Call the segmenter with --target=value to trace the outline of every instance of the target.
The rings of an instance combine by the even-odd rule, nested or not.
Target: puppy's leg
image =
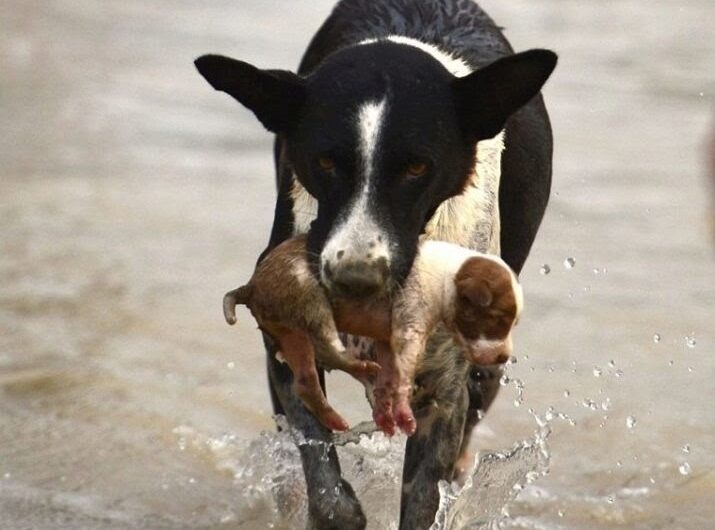
[[[376,375],[380,370],[380,365],[373,361],[362,359],[348,355],[344,346],[335,327],[326,324],[313,329],[310,334],[315,350],[317,359],[325,368],[342,370],[359,380]]]
[[[395,357],[388,343],[380,342],[376,342],[376,359],[381,368],[376,378],[373,392],[375,402],[373,410],[373,418],[378,427],[386,434],[390,436],[394,435],[396,425],[393,411],[394,397],[396,393],[398,381],[398,369],[396,365]]]
[[[299,330],[292,330],[283,334],[279,338],[281,353],[293,372],[293,390],[297,396],[301,398],[304,404],[319,420],[327,429],[342,431],[348,430],[349,426],[346,422],[328,402],[321,387],[316,366],[313,346],[307,334]]]
[[[349,483],[341,478],[341,472],[336,450],[330,443],[330,432],[322,426],[315,416],[309,412],[292,390],[293,377],[289,367],[277,360],[275,356],[276,350],[271,340],[264,333],[264,340],[266,344],[270,388],[275,412],[286,416],[291,426],[299,431],[308,440],[321,443],[302,444],[298,446],[306,480],[310,529],[331,530],[363,530],[366,526],[366,518],[353,489]]]
[[[417,419],[417,432],[407,440],[403,477],[400,522],[399,530],[427,530],[433,522],[439,502],[438,481],[451,480],[455,463],[459,454],[469,399],[466,382],[467,365],[461,352],[453,344],[448,334],[441,328],[438,333],[433,334],[429,341],[423,364],[417,376],[418,389],[413,404]]]
[[[393,335],[392,348],[394,355],[396,371],[396,385],[393,396],[393,414],[397,425],[406,435],[413,435],[416,429],[416,421],[410,403],[416,369],[419,361],[422,357],[425,349],[426,333],[420,330],[410,328],[406,330],[399,330]]]

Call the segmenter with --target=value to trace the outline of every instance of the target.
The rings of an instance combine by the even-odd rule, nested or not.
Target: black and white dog
[[[342,0],[314,37],[296,74],[280,70],[261,70],[247,63],[211,54],[198,59],[195,66],[214,88],[228,93],[252,111],[268,130],[277,134],[275,149],[278,195],[269,249],[295,234],[309,232],[309,250],[321,282],[333,295],[358,299],[386,295],[398,287],[410,271],[421,237],[447,240],[482,251],[500,254],[519,273],[532,245],[548,201],[551,178],[552,138],[548,117],[539,91],[556,65],[556,54],[542,49],[515,54],[495,23],[471,0]],[[465,449],[480,410],[487,409],[498,389],[498,370],[469,369],[445,334],[437,331],[418,374],[413,405],[418,419],[418,432],[408,440],[403,475],[400,529],[428,529],[438,506],[438,480],[453,478],[455,463]],[[311,524],[315,529],[363,529],[367,521],[350,485],[343,479],[334,449],[325,462],[322,448],[304,444],[300,449],[307,483]],[[274,408],[309,438],[328,441],[329,435],[291,392],[291,372],[275,358],[268,344],[268,368]],[[365,347],[365,341],[348,340],[352,347]]]

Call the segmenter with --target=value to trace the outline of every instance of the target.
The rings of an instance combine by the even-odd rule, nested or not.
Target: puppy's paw
[[[344,432],[350,429],[347,421],[331,407],[324,410],[318,415],[318,419],[324,427],[332,431]]]
[[[412,408],[407,400],[401,400],[394,405],[393,412],[395,422],[402,432],[408,436],[412,435],[416,432],[417,424]]]
[[[359,379],[366,377],[370,377],[375,376],[380,372],[381,366],[377,363],[372,361],[362,360],[356,360],[351,364],[350,375]]]

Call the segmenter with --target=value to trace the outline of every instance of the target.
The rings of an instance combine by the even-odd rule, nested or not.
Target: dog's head
[[[318,201],[318,214],[311,226],[308,247],[315,259],[323,284],[335,294],[359,298],[383,293],[406,278],[415,256],[419,237],[433,213],[443,201],[462,192],[474,169],[476,142],[496,136],[503,129],[507,118],[537,94],[555,66],[556,55],[546,50],[534,50],[507,57],[462,77],[455,77],[436,56],[418,47],[385,39],[345,48],[329,57],[306,78],[286,71],[260,70],[249,64],[221,56],[207,55],[196,60],[197,68],[213,87],[229,94],[251,110],[268,130],[283,135],[290,163],[300,184]]]

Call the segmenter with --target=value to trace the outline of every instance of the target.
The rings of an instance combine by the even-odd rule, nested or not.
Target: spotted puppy
[[[414,428],[414,419],[409,403],[414,376],[423,356],[428,338],[439,324],[443,324],[451,333],[469,361],[477,365],[503,364],[510,356],[512,349],[511,331],[519,316],[523,303],[522,289],[515,274],[501,258],[442,241],[426,241],[421,244],[412,269],[402,289],[393,301],[390,346],[395,355],[385,355],[383,343],[377,343],[378,361],[382,366],[375,388],[375,421],[386,432],[392,432],[395,424],[409,434]]]
[[[396,426],[408,434],[414,433],[417,424],[410,406],[412,382],[430,334],[440,322],[451,331],[471,362],[481,365],[503,363],[511,353],[511,330],[518,316],[522,303],[521,289],[513,272],[500,258],[483,254],[446,242],[428,241],[422,244],[413,268],[402,289],[391,302],[385,298],[361,303],[338,298],[328,299],[308,267],[304,236],[298,236],[279,245],[260,263],[248,284],[226,294],[224,298],[224,314],[230,325],[236,322],[235,304],[247,305],[263,330],[277,342],[279,350],[294,374],[294,388],[305,404],[326,427],[336,430],[347,429],[347,424],[329,404],[320,386],[315,365],[316,358],[323,367],[343,370],[364,382],[374,379],[374,418],[379,427],[388,434],[394,434]],[[377,339],[377,363],[348,357],[337,331]]]

